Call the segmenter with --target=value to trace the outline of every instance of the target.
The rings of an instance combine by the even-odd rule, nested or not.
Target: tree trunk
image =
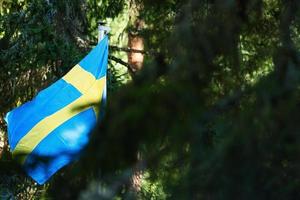
[[[131,49],[140,50],[144,50],[144,40],[140,33],[141,33],[141,31],[144,27],[144,20],[140,19],[139,17],[139,13],[143,6],[142,5],[135,2],[135,0],[132,0],[130,3],[129,24],[130,23],[129,27],[128,36],[128,48]],[[131,67],[131,71],[134,73],[138,71],[142,68],[144,60],[144,55],[141,53],[128,52],[128,63],[129,63]]]
[[[138,71],[142,68],[144,60],[144,55],[141,53],[128,52],[128,61],[130,65],[133,72],[137,72]],[[140,50],[144,50],[144,40],[142,36],[141,36],[137,33],[129,32],[128,35],[128,48],[131,49]],[[139,22],[136,23],[139,24]]]

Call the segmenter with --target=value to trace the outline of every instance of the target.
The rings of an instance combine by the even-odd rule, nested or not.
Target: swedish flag
[[[17,158],[24,168],[27,174],[40,184],[44,183],[58,170],[78,157],[79,153],[87,143],[89,138],[89,133],[96,123],[100,110],[100,105],[105,101],[106,95],[106,77],[108,54],[108,38],[106,36],[86,57],[69,71],[66,75],[50,86],[42,91],[32,100],[9,112],[6,116],[6,120],[8,127],[8,138],[13,157]]]

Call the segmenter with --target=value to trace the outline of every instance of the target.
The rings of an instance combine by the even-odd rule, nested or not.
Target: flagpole
[[[109,33],[111,29],[109,28],[111,27],[105,26],[106,23],[102,21],[99,21],[98,24],[98,43],[103,39],[105,35]]]
[[[106,26],[105,27],[106,23],[102,21],[99,21],[98,24],[98,43],[100,43],[100,42],[110,31],[111,30],[110,27]],[[103,89],[103,94],[101,103],[100,107],[105,107],[107,98],[107,87],[106,82],[105,80],[105,85]],[[105,112],[104,110],[106,109],[102,109],[103,111],[102,113],[101,111],[100,119],[102,119]]]

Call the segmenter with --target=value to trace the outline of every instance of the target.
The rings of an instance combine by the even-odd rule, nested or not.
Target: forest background
[[[300,134],[300,103],[300,59],[299,55],[300,41],[300,2],[295,0],[67,0],[0,0],[0,123],[1,127],[0,144],[0,199],[235,199],[300,199]],[[97,25],[99,20],[105,20],[111,28],[108,80],[108,103],[105,117],[93,132],[91,140],[79,161],[63,169],[45,185],[39,186],[27,177],[11,159],[6,139],[6,127],[3,118],[9,110],[31,99],[41,90],[62,76],[88,52],[97,42]]]

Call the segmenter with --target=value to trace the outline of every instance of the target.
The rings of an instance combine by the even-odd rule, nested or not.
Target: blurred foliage
[[[67,0],[68,1],[52,0],[0,0],[0,7],[0,90],[1,94],[0,101],[0,183],[0,199],[12,196],[18,199],[27,199],[38,198],[44,195],[46,190],[44,187],[39,187],[19,170],[9,170],[15,168],[15,163],[11,162],[10,156],[5,147],[3,156],[2,153],[3,149],[5,126],[3,118],[8,111],[17,106],[33,98],[41,89],[46,87],[59,78],[86,55],[88,52],[97,41],[97,28],[98,20],[106,20],[112,29],[110,35],[111,41],[114,45],[125,46],[127,37],[121,36],[122,31],[126,26],[128,22],[126,18],[126,10],[128,7],[125,1],[109,1],[105,0],[101,1]],[[126,68],[110,61],[109,70],[109,90],[113,91],[128,80],[128,75],[126,72]],[[126,54],[116,51],[110,53],[123,59]]]
[[[98,20],[117,17],[126,5],[122,0],[110,1],[105,0],[101,1],[68,0],[64,1],[51,0],[1,0],[0,21],[0,58],[1,72],[0,77],[1,85],[0,92],[5,95],[0,100],[0,113],[5,113],[19,102],[23,102],[32,98],[39,90],[60,77],[83,57],[97,40],[97,28]],[[120,36],[115,34],[114,38]],[[127,24],[126,20],[122,24]]]
[[[250,199],[299,199],[300,142],[299,131],[300,118],[296,116],[300,112],[299,101],[300,72],[299,67],[299,1],[263,0],[183,0],[77,1],[37,1],[33,4],[23,0],[13,3],[3,2],[8,9],[1,9],[1,40],[9,43],[6,47],[1,44],[1,80],[20,79],[18,75],[29,69],[41,70],[50,65],[49,76],[59,77],[66,66],[70,68],[87,49],[86,43],[95,41],[96,21],[100,18],[111,17],[124,16],[133,9],[138,12],[136,17],[145,21],[145,27],[137,32],[143,36],[148,51],[144,67],[128,84],[118,78],[118,72],[111,61],[110,81],[113,85],[104,120],[95,128],[90,142],[78,164],[67,167],[50,180],[46,198],[61,199]],[[137,170],[142,172],[141,188],[138,192],[132,187],[131,180]],[[24,94],[16,93],[11,97],[23,100],[23,96],[35,94],[24,90]],[[127,23],[119,29],[123,32],[132,27],[131,21],[125,17]],[[45,13],[54,19],[49,23]],[[66,23],[69,17],[76,24]],[[58,14],[62,16],[56,23],[55,18]],[[18,10],[24,10],[24,14]]]

